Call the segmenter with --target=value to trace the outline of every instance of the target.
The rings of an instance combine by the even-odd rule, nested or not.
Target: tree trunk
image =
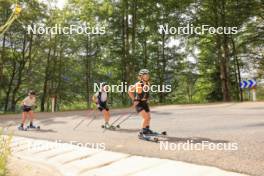
[[[2,45],[2,49],[0,61],[0,99],[2,96],[1,97],[2,89],[4,88],[3,84],[4,86],[3,79],[3,71],[4,65],[5,51],[6,36],[4,33]]]
[[[237,73],[236,78],[237,76],[237,88],[239,89],[239,93],[240,101],[243,102],[243,91],[241,87],[240,86],[240,82],[242,81],[241,77],[240,64],[238,59],[237,56],[236,48],[235,43],[233,39],[231,39],[232,44],[233,48],[233,54],[236,66]]]
[[[86,75],[85,73],[86,83],[86,93],[87,97],[86,95],[87,107],[90,108],[91,106],[91,100],[90,95],[91,89],[90,91],[91,75],[91,64],[90,57],[89,52],[90,54],[90,49],[91,47],[90,46],[91,40],[88,35],[87,37],[86,46],[85,45],[86,50],[85,65],[85,71]]]
[[[163,31],[162,36],[162,65],[161,70],[160,81],[160,85],[161,87],[164,83],[165,71],[166,67],[166,63],[165,50],[165,34]],[[164,103],[165,99],[164,94],[163,92],[160,92],[160,103]]]
[[[224,101],[230,101],[230,96],[229,81],[229,56],[230,58],[229,51],[228,42],[228,38],[226,34],[223,34],[223,52],[224,50],[221,64],[221,68],[222,82],[223,89]],[[226,27],[225,14],[225,0],[222,0],[222,10],[221,12],[222,26]]]
[[[59,70],[58,77],[58,81],[57,79],[58,84],[56,88],[56,90],[55,94],[57,95],[56,99],[55,106],[56,111],[59,111],[60,109],[60,101],[61,97],[62,83],[62,71],[63,63],[62,65],[63,53],[63,43],[61,42],[63,42],[61,39],[60,44],[59,60],[59,65],[58,72]]]
[[[50,76],[50,87],[48,92],[49,92],[48,96],[51,97],[53,97],[55,100],[54,104],[55,108],[54,106],[54,111],[56,111],[57,92],[57,82],[58,84],[57,77],[57,72],[58,68],[57,67],[58,65],[57,52],[58,54],[57,49],[57,43],[59,39],[58,37],[55,37],[55,41],[53,50],[53,54],[51,56],[51,64],[50,66],[52,70]],[[52,106],[51,108],[53,108]]]
[[[126,82],[130,83],[131,76],[130,71],[131,73],[131,63],[130,65],[131,60],[130,53],[129,54],[130,49],[129,36],[129,19],[128,21],[129,15],[128,4],[128,0],[125,0],[125,24],[126,28],[125,28],[126,30],[125,35],[126,41],[125,39],[126,45],[126,49],[125,51],[126,55],[125,59],[127,64],[126,65]]]
[[[51,43],[48,50],[47,63],[46,61],[45,75],[43,87],[43,93],[41,99],[41,112],[44,112],[45,110],[45,105],[47,93],[48,84],[49,74],[50,76],[49,68],[50,64],[51,50],[51,46],[52,48]],[[50,37],[50,42],[51,40],[51,35]]]
[[[132,50],[131,54],[132,53],[130,58],[131,62],[130,67],[131,68],[130,71],[130,80],[133,80],[133,78],[135,74],[135,68],[137,68],[138,64],[137,60],[136,62],[137,58],[135,55],[136,53],[135,49],[136,51],[136,30],[137,26],[136,28],[137,22],[137,0],[133,0],[132,18],[132,40],[131,38],[132,42]]]
[[[11,110],[14,111],[16,110],[16,96],[19,89],[21,85],[22,81],[23,73],[25,68],[26,62],[27,64],[26,49],[26,34],[24,34],[23,44],[22,51],[22,57],[20,61],[19,62],[18,73],[17,77],[17,81],[12,93]]]
[[[143,64],[144,68],[147,68],[148,63],[147,54],[147,40],[144,36],[143,50],[144,48],[144,57]]]
[[[28,76],[27,77],[28,83],[33,84],[33,80],[31,79],[32,69],[32,59],[31,57],[32,53],[33,39],[33,34],[30,34],[29,45],[28,61],[28,67],[27,72]]]
[[[4,71],[5,55],[6,39],[6,34],[3,34],[2,45],[2,50],[0,60],[0,104],[1,106],[2,96],[2,92],[4,91],[5,87],[4,85],[6,84],[2,81],[4,81]],[[5,9],[5,21],[8,17],[8,9]]]
[[[127,44],[128,38],[127,40],[128,35],[127,34],[128,28],[127,11],[127,0],[123,0],[122,3],[122,55],[121,62],[122,62],[121,66],[122,78],[122,82],[126,82],[128,81],[127,78],[127,48],[128,48],[127,46],[128,42]],[[127,98],[126,92],[122,92],[122,104],[125,105],[126,105],[126,96]]]
[[[13,82],[15,77],[16,71],[16,63],[17,62],[13,61],[13,68],[11,77],[8,85],[6,94],[5,98],[4,111],[5,112],[7,112],[9,109],[9,102],[10,96],[12,89]]]

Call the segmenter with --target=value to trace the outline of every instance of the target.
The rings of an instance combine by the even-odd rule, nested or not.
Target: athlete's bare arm
[[[92,98],[93,102],[96,103],[97,103],[97,97],[94,95]]]

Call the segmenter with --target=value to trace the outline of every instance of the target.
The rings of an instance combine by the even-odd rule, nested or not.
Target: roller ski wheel
[[[158,142],[160,140],[156,137],[154,137],[153,140],[154,142]]]
[[[165,135],[166,137],[167,133],[168,132],[164,131],[159,134],[164,135]]]
[[[118,125],[115,127],[119,129],[120,127],[120,125]]]

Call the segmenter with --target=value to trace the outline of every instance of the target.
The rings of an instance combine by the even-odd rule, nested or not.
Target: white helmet
[[[149,74],[149,70],[147,69],[141,69],[138,74],[140,76],[144,75],[145,74]]]

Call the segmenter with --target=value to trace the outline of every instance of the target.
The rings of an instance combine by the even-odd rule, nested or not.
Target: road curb
[[[165,175],[204,176],[247,176],[242,174],[226,171],[213,167],[204,166],[171,160],[131,155],[123,153],[94,149],[63,143],[63,146],[55,142],[53,142],[22,137],[13,137],[11,147],[13,157],[18,157],[18,158],[45,165],[57,170],[62,176],[137,176],[156,176]]]

